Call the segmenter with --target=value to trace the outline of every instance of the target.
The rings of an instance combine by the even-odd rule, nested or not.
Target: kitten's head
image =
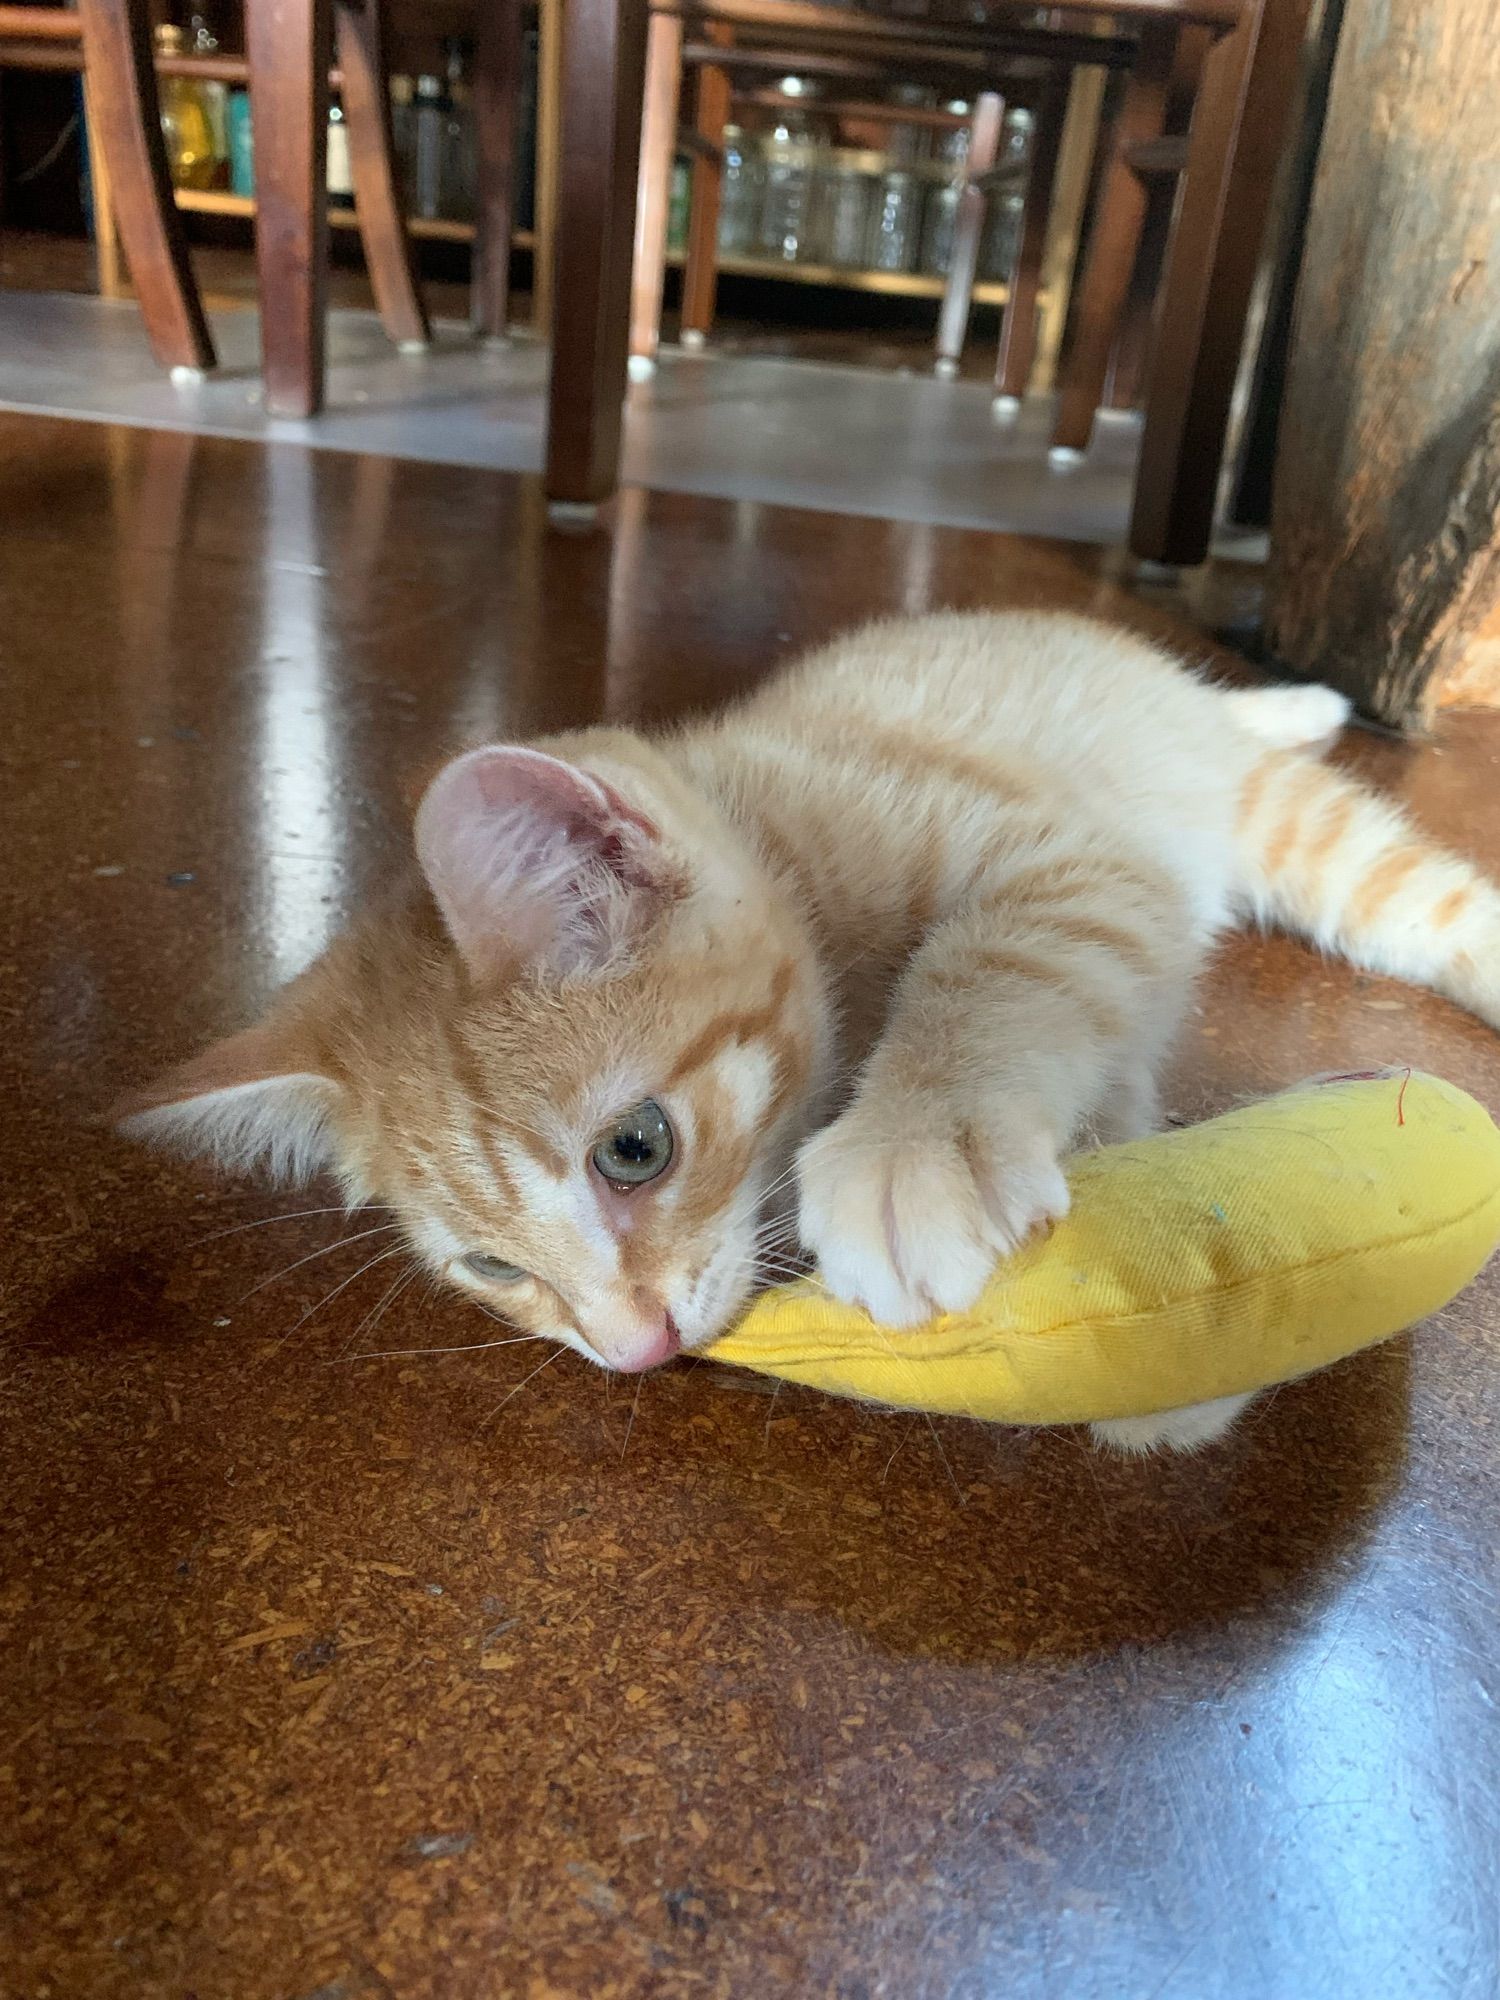
[[[721,1332],[753,1284],[761,1197],[785,1169],[822,1063],[827,1022],[803,927],[723,821],[639,739],[602,730],[562,745],[578,763],[534,749],[484,748],[452,762],[429,787],[416,819],[417,872],[385,906],[366,915],[279,997],[263,1022],[209,1050],[124,1106],[124,1129],[238,1166],[265,1165],[286,1180],[331,1168],[351,1199],[390,1205],[422,1263],[526,1331],[555,1337],[609,1367],[639,1371]]]

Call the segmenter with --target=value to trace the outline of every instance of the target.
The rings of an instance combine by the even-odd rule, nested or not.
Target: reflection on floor
[[[1119,542],[1127,520],[1138,427],[1132,416],[1101,412],[1094,447],[1083,465],[1055,470],[1047,459],[1052,404],[1041,398],[1007,421],[996,421],[987,383],[740,354],[668,351],[653,382],[632,386],[627,407],[624,479],[656,489],[957,527],[984,528],[1103,543]],[[133,304],[58,293],[0,293],[0,408],[368,452],[506,471],[536,471],[541,465],[547,351],[524,336],[503,348],[476,345],[462,328],[442,324],[433,350],[415,358],[394,351],[373,314],[345,309],[331,314],[329,408],[314,424],[268,419],[260,406],[257,316],[241,309],[213,315],[222,366],[206,380],[175,384],[153,363]]]

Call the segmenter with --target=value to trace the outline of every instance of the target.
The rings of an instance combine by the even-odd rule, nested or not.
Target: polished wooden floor
[[[1088,550],[633,492],[598,531],[550,532],[534,484],[427,465],[0,418],[0,653],[5,841],[0,990],[5,1028],[4,1539],[0,1560],[0,1993],[13,2000],[1214,2000],[1490,2000],[1500,1973],[1496,1551],[1500,1517],[1500,1271],[1420,1332],[1273,1397],[1224,1446],[1190,1462],[1116,1464],[1074,1436],[892,1418],[690,1364],[624,1387],[566,1355],[533,1379],[531,1349],[431,1354],[485,1337],[464,1306],[388,1291],[318,1195],[279,1200],[132,1152],[97,1123],[117,1088],[252,1012],[398,852],[414,779],[442,748],[482,734],[705,705],[857,615],[948,604],[1070,604],[1129,619],[1206,655],[1203,633],[1116,589]],[[1500,1041],[1452,1009],[1274,939],[1227,949],[1175,1069],[1171,1108],[1187,1117],[1318,1069],[1412,1059],[1500,1102]],[[1450,717],[1427,749],[1366,739],[1357,759],[1455,844],[1500,863],[1500,718]]]

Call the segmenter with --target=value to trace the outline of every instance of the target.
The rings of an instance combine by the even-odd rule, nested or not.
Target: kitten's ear
[[[334,1151],[330,1120],[339,1098],[339,1086],[330,1078],[306,1067],[293,1039],[271,1021],[226,1038],[116,1105],[112,1117],[123,1134],[190,1155],[210,1157],[233,1171],[265,1166],[278,1181],[302,1182],[333,1162]]]
[[[605,781],[541,751],[494,746],[472,752],[449,764],[430,785],[416,815],[417,856],[453,941],[471,971],[482,978],[516,965],[539,964],[561,974],[597,970],[616,958],[659,910],[670,876],[656,825]]]

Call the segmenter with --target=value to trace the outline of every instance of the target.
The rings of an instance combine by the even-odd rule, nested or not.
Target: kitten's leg
[[[906,1325],[972,1305],[1000,1259],[1069,1205],[1059,1157],[1101,1109],[1110,1080],[1134,1069],[1137,1049],[1162,1046],[1185,996],[1196,952],[1185,915],[1161,881],[1122,889],[1116,869],[1108,894],[1085,895],[1087,872],[1080,866],[1074,887],[1045,906],[999,889],[933,931],[911,960],[896,992],[885,1032],[864,1069],[851,1107],[806,1144],[799,1158],[801,1231],[831,1291],[888,1324]]]
[[[1089,1427],[1096,1445],[1127,1456],[1147,1455],[1164,1449],[1188,1454],[1222,1438],[1256,1393],[1248,1392],[1149,1416],[1095,1422]]]
[[[1159,1093],[1153,1070],[1142,1064],[1129,1069],[1113,1083],[1102,1106],[1093,1119],[1094,1138],[1100,1146],[1122,1144],[1157,1133],[1162,1129],[1163,1118]]]

